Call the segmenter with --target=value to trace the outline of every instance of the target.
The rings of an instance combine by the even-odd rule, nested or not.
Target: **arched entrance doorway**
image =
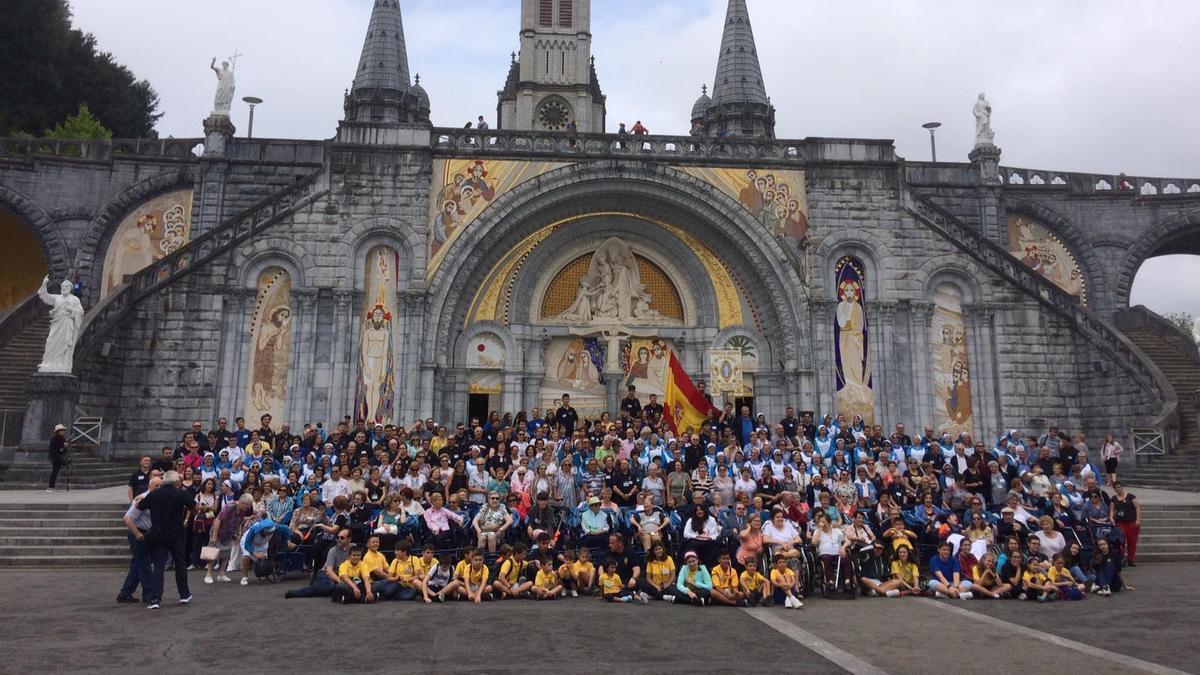
[[[0,316],[4,315],[37,290],[42,280],[47,273],[47,264],[39,241],[25,224],[12,212],[0,206],[0,241],[4,241],[5,264],[0,267]]]

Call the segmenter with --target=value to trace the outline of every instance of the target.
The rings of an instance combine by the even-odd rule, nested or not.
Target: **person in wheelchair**
[[[784,510],[776,508],[772,512],[771,521],[762,527],[762,542],[772,548],[772,557],[781,557],[787,559],[795,559],[801,557],[801,548],[805,543],[799,532],[793,524],[785,518]]]
[[[817,528],[813,533],[811,542],[816,547],[818,558],[823,569],[825,583],[829,586],[840,586],[848,593],[853,593],[855,581],[849,556],[850,541],[841,529],[833,527],[831,519],[823,512],[817,515]]]

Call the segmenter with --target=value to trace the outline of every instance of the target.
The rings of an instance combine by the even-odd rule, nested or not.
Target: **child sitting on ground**
[[[789,568],[786,559],[778,556],[774,561],[775,565],[771,572],[770,582],[773,588],[773,603],[789,608],[800,609],[804,606],[798,595],[797,589],[798,581],[796,573]]]
[[[484,562],[484,552],[481,548],[468,552],[465,558],[456,565],[455,572],[455,577],[460,583],[457,593],[459,598],[471,602],[478,604],[485,600],[491,600],[493,587],[488,583],[489,577],[489,571]]]
[[[554,600],[563,590],[563,586],[555,570],[553,557],[547,554],[541,559],[532,590],[533,596],[539,600]]]
[[[771,604],[770,584],[759,570],[759,560],[757,556],[751,556],[746,561],[746,568],[741,574],[739,579],[742,587],[746,594],[747,603],[751,606],[760,605],[765,607]]]
[[[518,543],[512,550],[510,556],[501,563],[497,576],[493,584],[497,599],[512,598],[528,598],[530,589],[534,586],[534,582],[527,578],[526,565],[527,547],[522,543]]]
[[[352,546],[349,551],[349,559],[341,563],[338,570],[339,583],[333,595],[333,601],[344,604],[363,602],[372,603],[375,599],[369,580],[370,572],[367,566],[363,562],[363,549],[357,546]]]
[[[711,571],[712,585],[711,597],[715,603],[730,606],[748,607],[746,594],[742,591],[737,571],[731,566],[731,554],[727,551],[722,551],[718,556],[718,565]]]
[[[617,560],[610,558],[604,565],[603,570],[599,576],[598,582],[601,592],[601,599],[608,602],[617,602],[628,603],[634,600],[633,592],[626,588],[617,571]],[[648,597],[644,595],[640,598],[643,603],[648,602]]]
[[[1041,567],[1041,561],[1034,557],[1029,557],[1026,561],[1026,570],[1022,578],[1022,584],[1028,597],[1032,599],[1036,593],[1038,602],[1045,602],[1058,600],[1058,589],[1050,581],[1048,577]]]
[[[454,576],[452,567],[448,555],[444,554],[427,570],[424,582],[421,587],[424,601],[427,605],[435,599],[439,602],[444,602],[447,594],[452,594],[458,591],[461,584]],[[426,555],[423,551],[423,560]]]
[[[581,548],[578,553],[578,557],[572,566],[572,574],[575,580],[575,588],[586,594],[592,594],[597,583],[597,571],[595,566],[590,559],[590,550],[586,548]],[[573,591],[572,596],[577,597],[577,593]]]

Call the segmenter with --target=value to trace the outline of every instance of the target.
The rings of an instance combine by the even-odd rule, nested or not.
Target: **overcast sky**
[[[1114,1],[975,0],[819,2],[815,0],[749,0],[767,90],[777,108],[777,135],[789,138],[820,136],[894,139],[902,157],[929,159],[928,135],[919,125],[933,119],[945,124],[938,133],[939,158],[964,162],[973,140],[971,107],[978,92],[986,92],[994,109],[993,126],[1007,166],[1200,178],[1200,75],[1200,0]],[[342,93],[352,81],[373,2],[366,0],[73,0],[76,26],[97,36],[101,46],[152,84],[162,98],[161,135],[201,136],[201,121],[211,108],[215,80],[208,61],[239,51],[237,96],[256,95],[267,101],[256,110],[256,137],[331,138],[342,115]],[[593,45],[601,84],[607,97],[609,127],[639,119],[654,133],[685,134],[689,113],[703,83],[712,84],[726,0],[598,0],[593,7]],[[496,94],[507,74],[510,53],[518,48],[519,0],[402,0],[410,66],[430,94],[435,125],[460,126],[482,113],[495,124]],[[1160,311],[1200,310],[1200,256],[1157,260],[1143,268],[1133,298]],[[246,107],[238,101],[233,119],[244,131]],[[1151,295],[1148,290],[1158,285],[1191,291]]]

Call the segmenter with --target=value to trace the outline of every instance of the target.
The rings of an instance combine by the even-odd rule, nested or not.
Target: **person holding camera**
[[[66,427],[59,423],[54,428],[49,444],[49,459],[52,467],[47,489],[47,492],[56,492],[56,483],[61,469],[69,462],[68,449],[69,444],[66,435]]]

